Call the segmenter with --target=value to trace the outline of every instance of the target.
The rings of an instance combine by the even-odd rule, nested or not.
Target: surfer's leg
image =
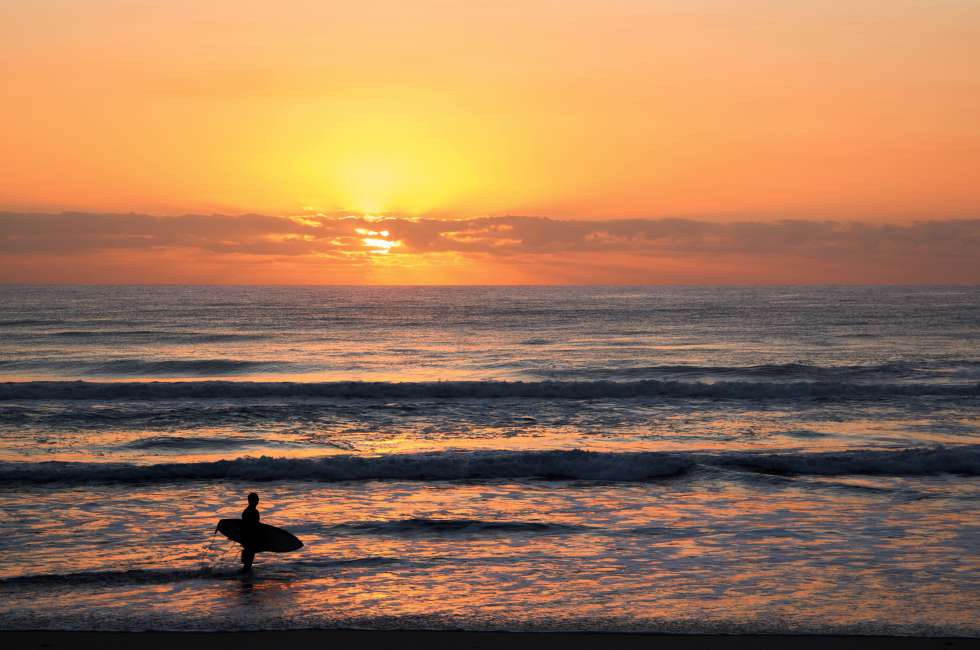
[[[250,571],[252,566],[255,554],[255,551],[247,547],[243,549],[241,555],[241,561],[243,565],[243,571]]]

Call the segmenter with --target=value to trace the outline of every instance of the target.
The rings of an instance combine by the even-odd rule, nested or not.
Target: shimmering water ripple
[[[225,629],[333,626],[709,631],[832,631],[980,635],[980,345],[980,290],[969,288],[412,288],[0,287],[0,505],[6,526],[0,540],[0,625],[6,628]],[[249,490],[261,492],[263,520],[292,529],[308,543],[297,555],[260,556],[254,577],[243,579],[234,572],[234,547],[211,536],[217,518],[237,515]]]

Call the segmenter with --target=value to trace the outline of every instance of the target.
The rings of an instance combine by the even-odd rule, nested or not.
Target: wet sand
[[[605,650],[627,649],[688,650],[702,649],[741,650],[901,650],[951,650],[980,649],[980,639],[859,636],[783,635],[680,635],[644,634],[464,632],[445,631],[292,630],[284,631],[199,633],[195,632],[104,632],[16,631],[0,632],[0,645],[6,649],[35,648],[74,650],[118,649],[247,650],[273,647],[294,650],[318,648],[372,650],[405,650],[410,647],[428,650],[583,650],[595,648]]]

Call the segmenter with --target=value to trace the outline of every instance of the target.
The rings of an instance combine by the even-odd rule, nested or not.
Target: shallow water
[[[401,288],[1,287],[0,297],[0,399],[0,590],[4,628],[223,629],[332,626],[711,631],[833,631],[980,635],[980,290],[971,288]],[[260,555],[252,577],[235,573],[235,545],[211,534],[218,518],[238,516],[251,489],[261,492],[263,521],[293,530],[307,545],[296,554]]]

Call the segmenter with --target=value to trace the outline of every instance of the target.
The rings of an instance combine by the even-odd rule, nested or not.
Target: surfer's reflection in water
[[[259,502],[259,495],[253,492],[248,495],[248,507],[244,509],[241,516],[242,522],[242,541],[243,549],[241,553],[241,560],[243,567],[243,572],[247,572],[251,571],[258,544],[258,532],[260,520],[260,516],[257,506]]]

